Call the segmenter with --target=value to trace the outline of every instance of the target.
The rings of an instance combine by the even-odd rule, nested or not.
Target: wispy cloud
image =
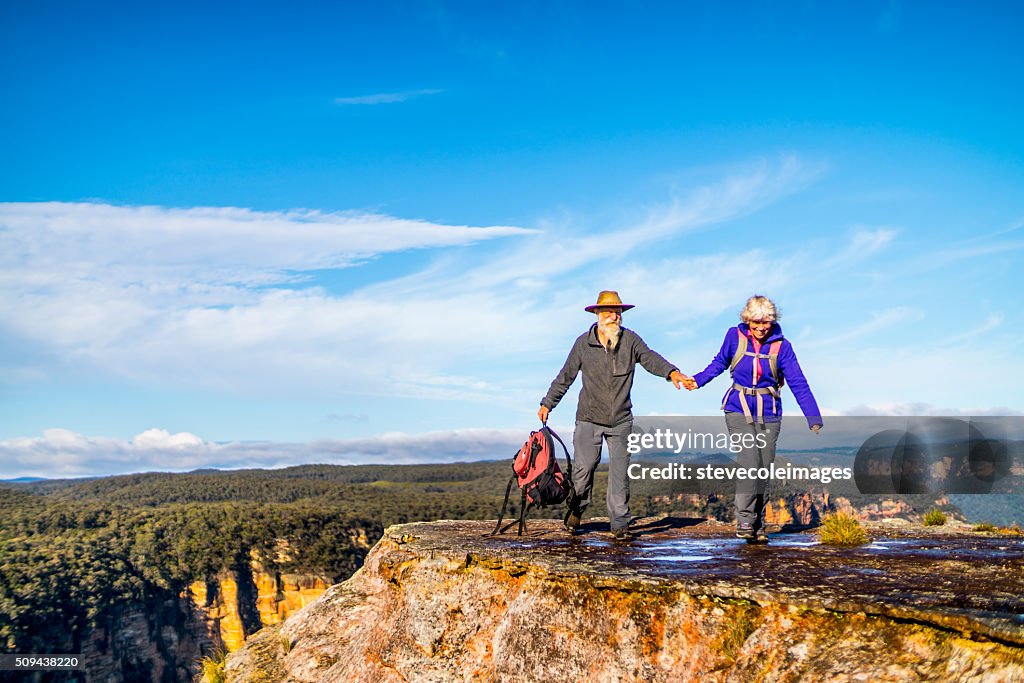
[[[581,229],[570,220],[544,226],[544,235],[537,238],[545,255],[545,267],[524,274],[523,264],[535,254],[538,244],[530,242],[505,251],[499,258],[489,260],[467,271],[460,269],[457,274],[461,282],[468,282],[474,287],[493,287],[514,282],[542,289],[547,282],[596,264],[627,261],[637,249],[669,241],[700,229],[716,226],[749,214],[807,186],[824,171],[823,165],[805,162],[789,154],[774,161],[762,160],[738,169],[723,178],[680,193],[667,201],[645,208],[638,220],[596,231],[591,225]],[[417,276],[394,283],[420,291],[425,285],[424,278]],[[435,285],[447,289],[453,284],[437,274],[431,274]],[[677,272],[683,272],[687,266],[683,263],[676,265]],[[528,275],[529,281],[524,283],[524,275]]]
[[[0,263],[9,267],[26,266],[45,271],[51,266],[59,266],[62,277],[68,276],[67,267],[101,276],[107,267],[145,269],[145,280],[182,266],[215,267],[246,274],[245,278],[293,269],[346,267],[367,256],[410,249],[463,245],[482,240],[530,233],[527,229],[508,226],[475,227],[438,224],[371,213],[304,210],[264,212],[232,207],[199,207],[183,209],[152,206],[115,206],[107,204],[47,202],[43,203],[0,203]]]
[[[1024,240],[1016,240],[984,244],[977,246],[960,246],[955,248],[938,251],[930,255],[928,259],[922,263],[922,267],[932,270],[945,268],[960,261],[1007,254],[1024,249]]]
[[[907,307],[895,307],[872,314],[868,319],[853,326],[838,330],[836,336],[815,340],[816,344],[824,347],[855,343],[859,342],[865,337],[878,338],[886,329],[905,324],[909,321],[922,319],[922,312]]]
[[[343,97],[335,98],[334,103],[337,105],[371,105],[395,103],[406,101],[417,97],[440,94],[446,91],[442,89],[421,89],[391,93],[378,93],[369,95],[350,97]]]
[[[826,171],[826,165],[819,163],[810,163],[793,154],[786,154],[774,159],[762,159],[736,170],[717,182],[706,184],[684,193],[666,205],[655,207],[643,222],[625,231],[625,238],[635,240],[651,240],[686,229],[691,230],[748,215],[808,186]]]
[[[496,238],[529,235],[531,230],[506,226],[477,227],[444,225],[372,214],[305,211],[259,212],[234,208],[175,209],[84,204],[45,203],[41,204],[0,204],[0,323],[9,333],[69,363],[146,381],[242,391],[254,384],[234,380],[261,375],[256,385],[283,380],[286,388],[320,375],[324,385],[347,384],[347,369],[367,386],[379,387],[399,364],[384,362],[389,351],[399,359],[413,356],[398,351],[429,335],[425,310],[402,315],[410,308],[401,301],[376,301],[363,296],[330,295],[309,281],[309,270],[347,268],[369,257],[403,250],[463,246]],[[364,366],[354,350],[368,351],[359,340],[379,329],[378,346],[369,351],[382,361]],[[398,316],[392,325],[388,313]]]
[[[1004,327],[1004,315],[997,313],[992,313],[979,325],[950,336],[946,344],[954,347],[978,341],[982,341],[984,337]]]
[[[825,267],[829,268],[845,264],[854,264],[873,257],[891,244],[898,232],[894,227],[880,227],[874,228],[863,226],[858,226],[845,247],[841,249],[825,262]]]

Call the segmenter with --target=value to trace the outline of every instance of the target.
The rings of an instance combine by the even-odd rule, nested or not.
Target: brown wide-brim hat
[[[586,312],[596,312],[596,309],[606,307],[617,307],[625,311],[635,307],[634,305],[626,304],[622,303],[617,291],[606,290],[599,293],[596,304],[585,307]]]

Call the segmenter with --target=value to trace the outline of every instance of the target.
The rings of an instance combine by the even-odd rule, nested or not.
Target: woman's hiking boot
[[[753,543],[756,537],[756,532],[751,523],[743,522],[738,522],[736,528],[736,537]]]

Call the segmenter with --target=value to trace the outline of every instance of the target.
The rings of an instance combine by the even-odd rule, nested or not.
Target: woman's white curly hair
[[[762,295],[754,295],[748,299],[744,308],[740,313],[741,322],[748,323],[753,320],[763,320],[778,321],[781,315],[773,301],[767,297]]]

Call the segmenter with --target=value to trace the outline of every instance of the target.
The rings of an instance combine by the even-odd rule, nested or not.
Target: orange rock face
[[[280,623],[312,602],[322,594],[330,584],[327,578],[314,575],[286,574],[273,575],[260,571],[253,571],[251,580],[253,585],[242,594],[256,596],[254,605],[247,605],[240,597],[238,578],[234,572],[224,572],[211,582],[199,581],[192,584],[189,589],[189,595],[199,613],[203,615],[216,642],[229,652],[237,651],[253,631],[247,631],[242,614],[245,609],[257,612],[261,626],[268,626]]]
[[[264,573],[259,573],[253,576],[257,591],[256,605],[262,624],[266,626],[282,622],[315,600],[328,588],[329,584],[324,577],[294,574],[283,574],[275,576]]]
[[[197,607],[211,626],[211,631],[219,636],[220,644],[229,651],[237,650],[244,643],[245,635],[238,612],[237,584],[233,577],[221,576],[212,586],[204,581],[194,582],[190,587],[190,592]]]

